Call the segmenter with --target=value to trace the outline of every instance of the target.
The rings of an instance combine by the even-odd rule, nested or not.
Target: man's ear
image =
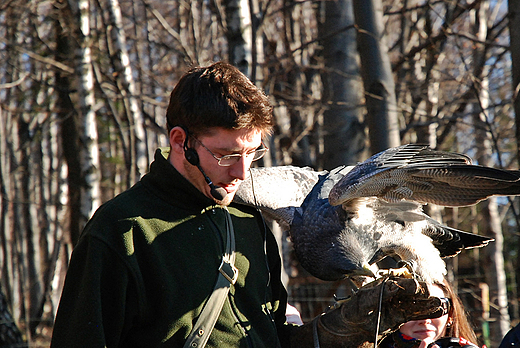
[[[171,149],[171,151],[175,152],[179,154],[183,154],[184,152],[184,143],[186,138],[186,134],[182,127],[177,126],[171,129],[169,135],[169,141]]]

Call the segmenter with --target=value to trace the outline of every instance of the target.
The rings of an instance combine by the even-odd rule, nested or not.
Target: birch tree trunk
[[[81,205],[82,214],[85,221],[89,219],[100,205],[100,177],[98,136],[96,118],[94,110],[95,99],[94,92],[94,78],[92,65],[90,27],[90,0],[80,0],[78,3],[78,15],[80,25],[81,43],[81,47],[78,51],[77,56],[77,60],[79,63],[77,67],[77,73],[79,77],[78,90],[80,95],[79,99],[80,105],[80,116],[82,128],[81,135],[83,147],[83,157],[82,170],[84,181],[86,186],[82,192]],[[73,1],[69,1],[71,8],[74,9]]]
[[[510,328],[510,319],[508,311],[507,286],[503,250],[504,241],[496,196],[482,203],[483,226],[484,234],[496,240],[483,249],[486,257],[484,268],[490,296],[490,302],[494,304],[490,312],[490,341],[485,344],[489,346],[497,346]],[[475,104],[474,119],[477,149],[477,160],[480,165],[487,166],[493,166],[491,159],[493,152],[493,129],[488,115],[489,99],[489,77],[488,65],[481,70],[474,73],[476,77],[480,77],[480,86],[477,86],[479,103]],[[482,43],[486,42],[488,23],[487,25],[489,1],[481,1],[480,5],[475,11],[475,25],[477,37]],[[478,62],[485,60],[486,52],[481,43],[474,51],[474,60]]]
[[[1,309],[0,328],[0,332],[7,332],[7,336],[13,338],[13,341],[1,342],[0,343],[22,343],[22,336],[8,307],[8,300],[2,289],[12,290],[13,280],[16,274],[13,262],[15,259],[16,250],[13,250],[13,232],[9,227],[9,207],[12,197],[9,193],[9,189],[12,184],[9,173],[10,163],[11,156],[7,156],[10,152],[7,145],[11,140],[9,135],[11,130],[11,115],[0,107],[0,152],[3,156],[0,156],[0,245],[1,255],[0,255],[2,278],[4,285],[0,285],[0,305]]]
[[[357,26],[357,41],[361,64],[361,75],[363,80],[367,110],[367,123],[369,128],[370,150],[374,153],[396,146],[400,145],[400,141],[394,79],[392,74],[386,41],[383,34],[382,0],[353,0],[355,22]]]
[[[245,34],[246,38],[246,44],[251,45],[251,72],[249,76],[253,82],[261,87],[261,83],[265,80],[263,66],[265,62],[264,41],[264,35],[262,29],[263,20],[266,18],[264,9],[261,6],[262,0],[249,0],[249,16],[251,24],[247,25],[245,22],[243,26],[246,30]],[[250,26],[250,39],[247,38],[247,29]]]
[[[322,39],[324,64],[326,68],[322,76],[322,80],[324,87],[324,93],[323,100],[327,102],[328,106],[323,115],[323,140],[324,144],[323,165],[324,169],[331,169],[343,164],[354,164],[366,156],[366,140],[360,105],[363,98],[362,92],[363,88],[362,82],[359,76],[359,56],[356,49],[356,33],[354,29],[352,1],[343,0],[339,1],[326,1],[321,3],[322,19],[319,23],[318,30],[319,35]]]
[[[226,26],[226,35],[228,43],[228,56],[229,62],[237,67],[247,76],[251,76],[252,49],[251,34],[251,15],[249,5],[249,0],[225,0]]]
[[[120,78],[118,79],[120,92],[122,93],[126,111],[130,125],[131,153],[131,173],[129,185],[131,185],[147,172],[149,161],[147,154],[144,126],[145,122],[139,101],[136,94],[137,89],[132,66],[131,65],[129,53],[127,49],[126,36],[120,5],[118,0],[110,0],[105,2],[109,15],[109,34],[112,41],[111,54],[114,58],[114,63],[116,70]]]

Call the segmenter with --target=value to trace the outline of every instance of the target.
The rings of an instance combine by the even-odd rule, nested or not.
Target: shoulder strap
[[[226,247],[219,270],[219,274],[213,292],[204,307],[184,345],[184,348],[203,348],[206,344],[217,320],[220,314],[230,288],[231,284],[235,284],[238,274],[238,269],[234,266],[235,258],[235,242],[233,226],[230,215],[226,207],[224,207],[226,222]]]

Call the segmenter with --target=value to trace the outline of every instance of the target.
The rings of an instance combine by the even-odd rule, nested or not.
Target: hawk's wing
[[[261,209],[264,214],[268,218],[276,221],[286,230],[288,230],[292,222],[295,212],[300,206],[314,186],[318,182],[319,176],[324,172],[318,172],[308,167],[304,168],[292,166],[279,166],[273,167],[251,168],[249,177],[242,183],[235,196],[234,201],[256,207]]]
[[[387,150],[373,156],[353,169],[330,191],[329,200],[332,205],[347,204],[352,200],[363,197],[378,197],[390,202],[396,202],[403,199],[423,203],[430,203],[451,207],[473,205],[493,195],[520,195],[520,171],[503,170],[471,164],[470,158],[465,155],[432,150],[426,145],[409,144]]]

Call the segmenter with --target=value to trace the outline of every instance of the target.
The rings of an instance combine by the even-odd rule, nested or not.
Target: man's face
[[[190,146],[197,151],[200,161],[200,165],[213,184],[224,189],[227,194],[222,201],[215,200],[220,204],[225,205],[230,204],[241,182],[247,178],[254,155],[254,151],[261,146],[261,132],[256,130],[231,130],[220,128],[216,128],[210,134],[197,137],[198,142],[190,138]],[[204,177],[197,167],[184,160],[185,177],[208,197],[214,199],[210,192],[211,190]],[[214,156],[218,158],[227,155],[236,155],[234,154],[243,155],[235,164],[225,167],[219,165],[218,160]]]

